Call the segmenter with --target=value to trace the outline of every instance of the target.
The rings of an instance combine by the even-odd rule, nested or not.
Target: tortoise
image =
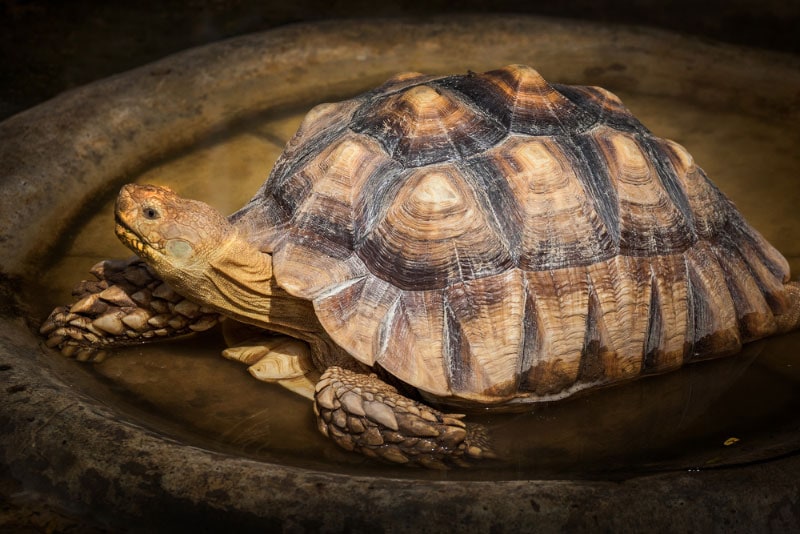
[[[788,262],[750,225],[679,144],[654,136],[607,89],[547,83],[532,67],[513,65],[489,72],[444,76],[404,73],[351,100],[317,106],[308,113],[260,190],[243,208],[227,218],[205,203],[181,198],[166,187],[124,185],[116,202],[116,233],[139,257],[128,261],[101,263],[94,271],[99,280],[81,284],[73,306],[57,308],[42,327],[48,345],[87,359],[97,350],[208,329],[221,316],[254,326],[255,336],[225,350],[225,356],[247,363],[255,377],[281,384],[312,399],[319,430],[345,449],[393,462],[440,467],[494,456],[484,428],[441,410],[518,409],[680,367],[687,363],[736,353],[743,343],[800,326],[800,284],[790,281]]]

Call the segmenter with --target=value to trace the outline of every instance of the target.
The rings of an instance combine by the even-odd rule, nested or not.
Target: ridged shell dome
[[[380,366],[402,380],[432,395],[487,403],[555,399],[592,386],[674,368],[691,359],[733,352],[745,341],[771,333],[785,303],[783,282],[788,279],[788,264],[741,216],[679,144],[655,137],[632,116],[616,96],[600,88],[548,84],[535,70],[520,65],[491,72],[444,77],[403,74],[370,92],[342,103],[321,105],[310,112],[260,192],[235,218],[262,221],[277,280],[292,295],[312,300],[320,320],[334,341],[363,363]]]

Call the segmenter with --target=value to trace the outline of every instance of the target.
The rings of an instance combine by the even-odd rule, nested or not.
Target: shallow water
[[[466,479],[592,478],[625,477],[648,471],[702,469],[755,462],[800,451],[800,332],[751,344],[742,354],[722,360],[695,364],[673,373],[641,380],[556,404],[537,407],[525,414],[471,416],[489,426],[502,460],[461,470],[437,473],[378,464],[339,449],[316,432],[310,403],[280,388],[253,380],[242,365],[219,357],[224,344],[217,330],[192,339],[120,350],[98,365],[74,363],[77,372],[90,375],[91,389],[142,424],[196,446],[290,465],[351,473],[398,477]],[[750,222],[789,259],[795,278],[800,271],[800,211],[800,188],[796,185],[800,172],[800,132],[793,126],[733,113],[715,112],[672,100],[619,93],[630,109],[655,133],[682,143],[720,188],[734,200]],[[301,120],[303,113],[252,121],[145,171],[136,182],[166,185],[186,196],[205,200],[224,212],[233,212],[253,195]],[[72,242],[30,292],[42,318],[55,306],[71,301],[70,289],[97,260],[130,255],[113,234],[113,198],[109,197],[68,237]]]

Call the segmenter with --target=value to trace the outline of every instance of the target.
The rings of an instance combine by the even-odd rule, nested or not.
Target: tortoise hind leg
[[[446,414],[400,395],[395,388],[383,382],[374,375],[362,374],[336,367],[330,367],[323,374],[317,385],[314,406],[319,430],[345,449],[393,462],[442,469],[450,465],[466,465],[471,460],[495,457],[489,446],[485,430],[483,426],[462,422],[462,415]]]
[[[133,345],[207,330],[218,323],[218,314],[183,298],[152,273],[140,258],[134,257],[124,260],[109,260],[98,263],[90,270],[96,280],[83,280],[73,290],[73,295],[76,299],[71,305],[56,307],[42,325],[39,332],[46,337],[46,346],[59,349],[65,356],[73,356],[81,360],[97,360],[110,348]]]
[[[288,336],[277,334],[271,335],[262,333],[224,350],[222,354],[225,358],[241,362],[249,365],[248,370],[253,377],[264,382],[275,382],[289,390],[310,399],[314,397],[314,387],[320,375],[313,366],[310,349],[306,342]]]

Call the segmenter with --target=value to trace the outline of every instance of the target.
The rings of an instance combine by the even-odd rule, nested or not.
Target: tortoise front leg
[[[95,265],[90,271],[97,279],[81,281],[72,292],[76,300],[72,305],[55,308],[40,328],[40,333],[46,337],[46,346],[59,349],[65,356],[74,356],[80,360],[97,360],[103,357],[106,349],[184,335],[209,329],[218,323],[219,317],[217,313],[185,299],[157,277],[139,257],[133,257],[125,260],[106,260]]]
[[[496,457],[489,446],[484,426],[462,422],[463,415],[446,414],[400,395],[396,389],[372,375],[361,374],[338,367],[330,367],[323,374],[317,385],[314,406],[319,430],[344,449],[393,462],[442,469],[452,465],[467,465],[469,461]]]

